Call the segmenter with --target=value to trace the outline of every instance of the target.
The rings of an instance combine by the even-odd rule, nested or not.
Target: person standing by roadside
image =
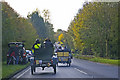
[[[16,64],[20,63],[19,62],[19,58],[20,54],[18,44],[16,44],[15,52],[16,60]]]

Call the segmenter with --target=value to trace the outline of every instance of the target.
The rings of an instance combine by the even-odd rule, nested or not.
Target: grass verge
[[[7,78],[11,75],[12,75],[18,71],[22,69],[23,69],[29,65],[29,63],[28,63],[24,65],[19,65],[21,64],[17,65],[8,65],[4,62],[3,61],[2,68],[2,78]]]
[[[2,70],[0,68],[0,80],[1,80],[2,76]]]
[[[108,64],[117,65],[115,66],[120,66],[120,60],[107,59],[99,57],[95,57],[87,56],[74,56],[75,58],[87,60],[95,62],[103,63]]]

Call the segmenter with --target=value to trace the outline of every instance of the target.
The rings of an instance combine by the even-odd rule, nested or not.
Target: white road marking
[[[88,74],[87,73],[76,68],[73,68],[80,72],[84,74]]]
[[[30,70],[30,68],[17,77],[18,78],[19,78],[25,74],[26,72]]]

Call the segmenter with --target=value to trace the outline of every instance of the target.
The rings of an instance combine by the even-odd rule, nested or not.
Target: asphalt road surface
[[[68,64],[59,64],[59,66],[57,68],[57,72],[55,75],[52,67],[48,68],[46,66],[45,70],[42,71],[42,68],[38,67],[37,68],[35,73],[33,74],[35,75],[31,75],[31,71],[30,73],[31,68],[29,67],[21,72],[17,74],[14,76],[12,77],[15,78],[118,78],[118,67],[116,66],[104,64],[94,62],[78,59],[74,58],[73,60],[72,58],[72,63],[70,67],[66,66]]]

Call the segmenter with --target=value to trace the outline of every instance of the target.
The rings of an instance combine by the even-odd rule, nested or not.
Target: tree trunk
[[[108,57],[108,41],[106,39],[106,57]]]

